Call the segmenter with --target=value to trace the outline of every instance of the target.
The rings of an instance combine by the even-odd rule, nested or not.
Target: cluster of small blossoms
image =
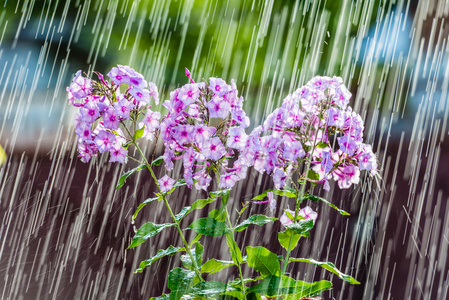
[[[198,189],[206,190],[213,178],[209,175],[213,170],[219,177],[221,188],[231,188],[237,181],[246,178],[247,167],[235,162],[231,168],[229,161],[234,155],[236,151],[242,151],[246,142],[243,138],[245,128],[249,126],[249,120],[242,108],[243,98],[239,96],[234,81],[229,85],[223,80],[219,78],[209,78],[209,82],[196,83],[191,79],[190,74],[186,68],[186,74],[190,79],[191,83],[183,86],[170,93],[170,100],[165,101],[163,106],[168,109],[168,113],[160,123],[160,135],[165,146],[164,159],[166,168],[169,172],[173,167],[173,160],[182,159],[184,170],[183,176],[189,189],[194,185]]]
[[[364,126],[361,117],[348,106],[351,94],[343,84],[341,78],[337,77],[332,78],[318,76],[313,78],[305,85],[286,97],[283,101],[282,106],[276,109],[267,117],[262,126],[257,127],[248,137],[246,146],[239,157],[239,161],[248,166],[252,166],[261,173],[265,172],[272,174],[275,185],[278,189],[283,187],[286,179],[290,177],[294,171],[298,170],[304,162],[309,162],[320,178],[307,178],[306,174],[301,175],[303,179],[316,183],[324,183],[324,188],[328,190],[329,186],[328,180],[332,178],[337,182],[340,188],[348,188],[353,184],[358,184],[360,177],[360,170],[368,170],[373,176],[377,171],[377,160],[372,150],[371,146],[363,143],[363,132]],[[332,146],[336,137],[338,149],[334,150]]]
[[[128,150],[123,146],[131,140],[131,134],[126,128],[126,135],[119,125],[127,119],[137,120],[140,114],[146,110],[147,112],[141,126],[145,126],[145,136],[150,139],[155,129],[154,120],[160,118],[160,114],[149,109],[150,96],[157,104],[159,100],[157,88],[154,83],[147,83],[143,76],[128,66],[117,65],[106,75],[111,79],[111,83],[105,80],[102,74],[98,73],[99,82],[82,76],[79,70],[67,90],[70,104],[80,109],[75,116],[75,131],[78,137],[78,144],[79,156],[83,162],[87,162],[98,153],[110,152],[110,162],[118,162],[125,163]],[[120,90],[121,85],[126,86],[126,90],[123,94]]]

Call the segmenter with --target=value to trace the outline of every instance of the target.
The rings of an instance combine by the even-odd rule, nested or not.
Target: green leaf
[[[117,185],[116,189],[117,189],[121,188],[124,184],[125,180],[131,175],[138,171],[140,171],[146,168],[146,164],[143,164],[123,174],[119,179],[118,185]]]
[[[313,170],[311,169],[310,168],[307,174],[307,178],[308,178],[315,181],[319,180],[319,174]]]
[[[268,217],[264,215],[253,215],[235,227],[235,231],[241,231],[245,229],[250,225],[252,224],[261,226],[263,225],[274,221],[278,219],[273,217]]]
[[[204,207],[208,204],[213,202],[216,199],[208,198],[206,199],[199,199],[194,202],[191,206],[191,210],[200,209]]]
[[[128,149],[128,148],[132,143],[132,141],[128,142],[122,146],[124,149]]]
[[[221,196],[222,197],[222,201],[224,205],[226,205],[229,198],[229,196],[231,189],[223,189],[225,190],[214,191],[209,193],[210,197],[215,199]]]
[[[199,199],[195,201],[192,205],[193,206],[187,206],[182,209],[180,213],[178,213],[175,217],[178,222],[182,220],[186,215],[196,209],[200,209],[212,202],[216,200],[215,199],[209,198],[205,199]]]
[[[206,282],[201,282],[196,284],[191,288],[190,292],[198,296],[203,297],[214,295],[219,295],[228,292],[239,292],[238,296],[241,296],[237,298],[244,299],[244,297],[240,290],[225,283],[220,282],[216,281],[204,281]]]
[[[225,292],[220,295],[226,296],[230,296],[241,300],[245,299],[245,297],[243,293],[239,290],[229,290]],[[229,297],[224,297],[221,299],[229,299]]]
[[[178,222],[182,220],[191,210],[190,211],[191,207],[189,206],[187,206],[183,208],[175,217],[176,221]]]
[[[199,242],[197,242],[195,247],[191,252],[195,260],[196,264],[198,267],[202,265],[202,256],[204,248],[203,247]],[[193,271],[194,269],[195,268],[190,256],[186,253],[187,254],[182,255],[180,259],[184,266],[186,268]]]
[[[151,203],[156,200],[161,200],[161,198],[159,197],[154,197],[156,198],[151,198],[147,199],[139,205],[134,214],[132,218],[132,222],[133,221],[135,220],[137,216],[139,211],[146,205]]]
[[[337,269],[333,263],[329,262],[323,262],[317,261],[313,259],[299,258],[291,258],[290,257],[289,262],[304,262],[314,264],[314,265],[319,266],[335,274],[345,281],[352,284],[359,284],[361,283],[354,278],[350,276],[343,273]]]
[[[236,265],[235,264],[233,261],[229,261],[219,260],[212,258],[214,259],[209,260],[202,265],[201,268],[201,273],[207,273],[211,274],[216,273],[225,268],[232,266]]]
[[[228,246],[230,249],[231,257],[235,264],[239,264],[243,262],[243,259],[241,251],[239,247],[235,241],[233,237],[233,233],[231,232],[227,234],[226,235],[226,239]]]
[[[194,239],[190,242],[189,247],[192,248],[192,247],[195,243],[199,241],[202,236],[203,235],[198,233]]]
[[[345,211],[340,209],[335,205],[329,202],[325,199],[317,196],[308,194],[302,198],[301,197],[301,201],[309,199],[313,201],[320,201],[324,203],[338,211],[341,215],[350,215],[349,213]]]
[[[225,209],[224,211],[224,206],[222,206],[218,209],[215,209],[209,212],[208,215],[211,218],[215,219],[215,220],[220,222],[224,222],[226,218]]]
[[[170,296],[166,294],[164,294],[158,297],[153,297],[149,299],[151,300],[169,300],[170,298]]]
[[[159,156],[159,157],[152,161],[151,165],[154,166],[158,166],[164,161],[163,156]]]
[[[309,219],[305,219],[303,220],[299,220],[298,222],[290,224],[287,225],[286,228],[290,229],[296,233],[300,235],[305,237],[309,237],[310,235],[310,231],[313,227],[313,220]]]
[[[333,285],[328,281],[322,281],[310,283],[302,281],[297,281],[290,277],[286,276],[279,277],[279,276],[270,275],[262,280],[260,283],[252,287],[248,288],[247,292],[251,292],[258,293],[265,296],[272,297],[280,295],[291,295],[295,297],[288,297],[288,299],[299,299],[311,296],[326,290],[330,289]]]
[[[292,238],[290,249],[291,250],[295,249],[300,239],[301,235],[296,233],[290,229],[287,228],[285,231],[281,232],[278,233],[278,240],[280,244],[284,249],[288,250],[288,249],[290,242],[290,238]]]
[[[217,198],[221,196],[221,197],[228,196],[229,196],[230,190],[232,189],[223,189],[225,190],[213,191],[209,192],[209,195],[213,198]]]
[[[301,289],[299,293],[298,293],[292,297],[287,297],[284,299],[289,300],[290,300],[306,298],[315,296],[325,291],[332,289],[332,283],[328,281],[324,280],[320,280],[322,281],[316,281],[312,283],[305,282],[301,281],[296,281],[301,283],[298,284],[300,287],[302,282],[302,284],[303,284]]]
[[[184,269],[178,268],[174,268],[169,272],[168,281],[168,287],[171,291],[170,296],[170,300],[179,300],[184,294],[188,292],[190,286],[195,276],[195,272]]]
[[[179,179],[174,185],[174,188],[184,186],[186,185],[186,182],[184,178]]]
[[[223,222],[216,221],[214,218],[206,217],[208,218],[203,218],[195,220],[194,222],[189,225],[186,229],[191,229],[195,231],[204,235],[216,236],[220,236],[229,232],[230,232],[230,229],[226,226],[227,225]]]
[[[148,239],[154,236],[160,232],[165,228],[175,226],[175,224],[173,223],[155,224],[151,222],[148,222],[138,229],[130,245],[129,245],[127,249],[129,249],[137,246],[141,244],[147,240]]]
[[[133,139],[134,141],[141,138],[143,136],[145,127],[144,125],[142,128],[135,131],[134,134]]]
[[[260,272],[262,276],[276,275],[280,275],[280,264],[277,255],[265,248],[260,246],[258,247],[250,247],[246,247],[247,257],[247,264],[251,267]]]
[[[243,281],[245,284],[248,283],[258,281],[264,279],[264,277],[262,276],[257,276],[259,277],[251,278],[244,278]],[[241,287],[241,279],[239,278],[234,279],[236,280],[228,281],[228,284],[230,284],[236,287]],[[246,263],[246,260],[245,261]]]
[[[250,206],[248,205],[244,205],[240,211],[239,214],[239,216],[243,214],[243,212]]]
[[[318,148],[325,148],[329,146],[328,144],[322,141],[321,141],[315,146]]]
[[[273,194],[280,196],[285,196],[289,198],[296,198],[296,193],[294,189],[287,187],[283,187],[285,188],[281,190],[275,189],[270,189],[265,191],[261,194],[251,199],[254,201],[257,201],[262,200],[267,197],[267,193],[269,192],[273,192]]]
[[[170,256],[175,254],[179,251],[183,251],[186,249],[182,247],[175,247],[171,245],[166,249],[165,250],[161,249],[159,250],[156,255],[148,259],[141,262],[138,269],[134,272],[138,273],[137,272],[141,273],[145,267],[149,267],[152,264],[157,260],[165,256]]]

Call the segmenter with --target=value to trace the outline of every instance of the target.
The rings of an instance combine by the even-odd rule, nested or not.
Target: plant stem
[[[232,232],[231,233],[232,240],[237,247],[239,247],[238,246],[234,238],[234,233],[235,231],[233,226],[232,228],[232,224],[229,215],[227,207],[227,203],[225,206],[225,208],[226,216],[228,224]],[[246,288],[244,282],[243,275],[241,267],[241,263],[238,261],[237,267],[238,267],[240,279],[241,281],[242,290],[244,297],[245,300],[246,298]],[[237,255],[235,249],[234,250],[234,256],[237,257]]]
[[[199,269],[195,259],[188,244],[176,218],[167,199],[166,194],[160,193],[162,194],[162,198],[169,212],[169,213],[175,224],[175,226],[184,244],[186,252],[187,252],[191,260],[195,270],[197,276],[201,281],[205,280],[201,277],[201,273]],[[149,170],[154,181],[158,188],[159,192],[161,192],[159,184],[153,170],[152,170],[151,166],[142,151],[138,145],[134,140],[133,143],[134,144],[141,155],[146,165],[148,170]]]
[[[304,195],[306,186],[306,182],[304,182],[301,186],[300,181],[300,176],[298,179],[298,183],[296,186],[296,191],[297,195],[295,205],[295,209],[294,222],[296,223],[297,218],[298,216],[301,199]],[[289,244],[286,256],[283,262],[283,268],[282,275],[285,275],[286,269],[288,264],[288,260],[291,252],[291,246],[293,238],[293,232],[290,237]],[[310,155],[310,159],[313,159],[313,154],[316,146],[317,138],[317,134],[315,134],[315,138],[313,144],[312,150]],[[305,174],[306,178],[308,173],[309,172],[311,163],[310,161],[306,159],[305,163],[306,165]]]
[[[232,257],[233,256],[237,262],[237,266],[239,271],[239,275],[241,282],[242,290],[244,297],[245,300],[247,299],[246,296],[246,287],[245,287],[243,275],[241,267],[241,263],[237,258],[237,254],[234,248],[229,247],[233,253]],[[230,201],[226,201],[225,206],[226,219],[228,223],[229,228],[231,229],[231,233],[230,235],[234,244],[238,247],[234,237],[234,233],[235,231],[233,226],[232,225],[227,207],[227,203]],[[215,170],[218,186],[220,186],[220,178],[218,172],[218,170]],[[220,191],[222,190],[220,187]]]

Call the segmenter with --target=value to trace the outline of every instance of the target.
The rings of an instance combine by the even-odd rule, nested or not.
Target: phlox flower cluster
[[[98,72],[99,82],[82,76],[80,71],[78,71],[67,89],[70,104],[80,109],[75,116],[75,131],[78,137],[78,144],[79,156],[83,162],[87,162],[98,153],[110,152],[110,163],[115,161],[125,163],[127,154],[126,143],[130,141],[130,132],[124,133],[119,124],[128,119],[137,120],[140,114],[147,111],[141,126],[145,126],[144,136],[150,139],[157,128],[157,124],[161,113],[151,111],[149,107],[150,97],[158,104],[158,90],[154,83],[147,83],[143,76],[128,66],[117,65],[106,75],[111,79],[110,83],[104,79],[103,75]],[[120,89],[122,85],[126,90],[123,94]]]
[[[305,162],[309,162],[312,169],[318,174],[319,178],[314,178],[303,173],[300,177],[314,183],[324,183],[324,188],[329,189],[329,180],[333,178],[340,188],[348,188],[353,184],[358,184],[360,177],[360,170],[369,170],[373,176],[377,171],[377,161],[370,145],[363,144],[363,134],[364,126],[360,115],[353,111],[348,105],[351,94],[343,84],[341,78],[317,76],[311,79],[307,84],[285,98],[281,106],[268,115],[262,126],[256,127],[249,136],[247,146],[242,150],[239,160],[243,165],[252,166],[261,173],[267,172],[272,175],[275,186],[279,189],[283,187],[287,178],[291,178],[293,172],[298,171]],[[334,144],[339,147],[332,148]]]
[[[184,171],[183,176],[189,189],[194,185],[198,189],[206,190],[212,180],[211,173],[215,172],[219,179],[221,188],[231,188],[237,181],[246,178],[247,167],[235,162],[231,168],[229,161],[237,152],[243,150],[246,142],[245,128],[249,126],[249,120],[242,108],[243,98],[238,96],[238,92],[235,84],[232,80],[230,85],[220,78],[209,78],[208,82],[195,83],[191,78],[191,82],[175,90],[170,93],[170,100],[165,101],[163,105],[168,111],[167,115],[160,121],[160,136],[163,141],[165,148],[163,156],[167,170],[173,169],[173,160],[182,160]],[[190,74],[186,68],[186,74],[190,79]]]

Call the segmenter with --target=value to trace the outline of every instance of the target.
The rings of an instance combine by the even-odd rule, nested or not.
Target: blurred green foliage
[[[161,90],[166,91],[187,82],[184,72],[184,67],[190,68],[194,79],[221,77],[228,81],[234,78],[243,96],[251,102],[256,114],[262,114],[257,104],[269,102],[275,105],[288,93],[316,74],[339,75],[348,81],[353,59],[348,50],[363,26],[366,30],[375,19],[375,13],[381,1],[302,1],[196,0],[154,0],[116,1],[86,0],[66,1],[60,0],[55,2],[41,1],[7,1],[0,25],[8,21],[5,39],[12,39],[27,30],[34,34],[29,35],[47,42],[54,32],[63,34],[63,51],[69,51],[70,72],[79,69],[105,71],[117,64],[130,65],[159,86]]]

